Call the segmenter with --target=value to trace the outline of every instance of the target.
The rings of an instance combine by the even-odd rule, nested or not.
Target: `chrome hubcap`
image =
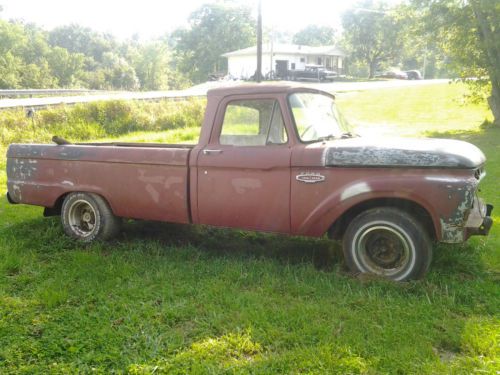
[[[95,231],[96,227],[96,219],[97,215],[94,209],[87,201],[83,200],[77,200],[70,205],[69,211],[68,220],[71,227],[76,234],[80,236],[85,237],[91,235]]]
[[[414,249],[412,243],[405,233],[398,230],[394,227],[389,225],[372,224],[371,225],[361,229],[355,239],[355,247],[358,260],[362,269],[367,272],[385,276],[393,276],[405,271],[410,263],[413,259],[412,254]]]

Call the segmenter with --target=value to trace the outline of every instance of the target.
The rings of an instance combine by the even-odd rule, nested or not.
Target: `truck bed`
[[[16,202],[37,205],[50,208],[57,208],[66,194],[75,191],[93,192],[102,196],[108,201],[115,215],[128,218],[181,222],[189,222],[188,187],[189,172],[188,167],[190,151],[196,145],[184,145],[133,143],[88,143],[69,145],[14,144],[10,146],[7,153],[8,188],[10,199]]]

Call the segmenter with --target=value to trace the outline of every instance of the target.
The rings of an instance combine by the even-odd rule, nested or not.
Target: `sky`
[[[5,19],[22,19],[27,22],[33,22],[47,29],[51,29],[60,25],[75,23],[103,32],[109,32],[124,40],[137,33],[143,39],[158,37],[179,27],[185,26],[190,13],[204,3],[215,2],[215,0],[178,0],[172,1],[158,0],[28,0],[0,0],[0,4],[4,9],[0,16]],[[338,29],[340,25],[340,13],[352,6],[353,2],[348,0],[262,0],[263,23],[264,27],[278,30],[295,32],[310,24],[328,25]],[[257,0],[246,1],[235,0],[254,8],[256,14]],[[394,2],[399,0],[390,0]]]

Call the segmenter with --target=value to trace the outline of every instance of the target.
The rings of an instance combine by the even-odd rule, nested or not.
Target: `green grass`
[[[444,84],[402,88],[389,88],[359,92],[339,93],[337,103],[350,122],[358,126],[359,130],[370,135],[385,135],[396,134],[408,136],[422,135],[428,132],[451,132],[476,131],[486,119],[491,120],[491,116],[487,111],[486,103],[472,105],[463,100],[468,91],[464,85],[455,83],[449,84]]]
[[[252,373],[335,374],[357,373],[460,374],[483,373],[498,374],[500,367],[500,217],[495,213],[495,225],[489,238],[474,238],[464,245],[438,246],[429,275],[425,280],[400,284],[363,277],[353,278],[344,271],[339,246],[322,238],[314,240],[199,227],[147,222],[127,222],[120,238],[113,242],[82,246],[65,237],[57,218],[42,219],[40,207],[11,206],[2,200],[0,209],[0,373],[109,373],[158,374]],[[499,129],[479,126],[488,115],[487,110],[468,105],[456,108],[464,115],[457,120],[453,107],[461,94],[457,87],[444,86],[432,91],[429,87],[358,93],[341,98],[341,104],[348,112],[358,107],[364,128],[386,122],[393,132],[402,131],[444,133],[453,130],[453,136],[468,140],[482,148],[488,157],[487,176],[482,184],[482,195],[499,209],[500,203],[498,192],[500,172]],[[404,97],[414,111],[402,115],[387,109],[387,120],[382,119],[383,109],[376,109],[371,123],[367,106],[374,100],[387,107],[391,97]],[[440,120],[421,128],[420,111],[439,112],[438,108],[418,107],[427,101],[449,103],[443,111],[456,121],[456,128],[451,129],[446,116],[440,113]],[[186,141],[174,130],[129,134],[120,139],[126,141]],[[406,118],[401,127],[394,125],[400,117]],[[4,168],[0,174],[0,183],[5,186]]]

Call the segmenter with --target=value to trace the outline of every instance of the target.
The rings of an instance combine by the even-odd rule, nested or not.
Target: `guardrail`
[[[111,91],[102,90],[76,89],[0,89],[0,98],[4,97],[27,96],[43,95],[46,96],[56,95],[79,94],[93,94],[106,93]]]
[[[21,108],[41,108],[63,104],[68,105],[73,105],[79,103],[86,103],[96,101],[123,100],[160,100],[164,99],[177,100],[184,99],[190,97],[197,97],[206,96],[207,89],[195,89],[168,91],[140,92],[123,92],[91,95],[81,96],[77,95],[73,96],[66,96],[31,98],[5,99],[0,100],[0,110],[4,109]]]

